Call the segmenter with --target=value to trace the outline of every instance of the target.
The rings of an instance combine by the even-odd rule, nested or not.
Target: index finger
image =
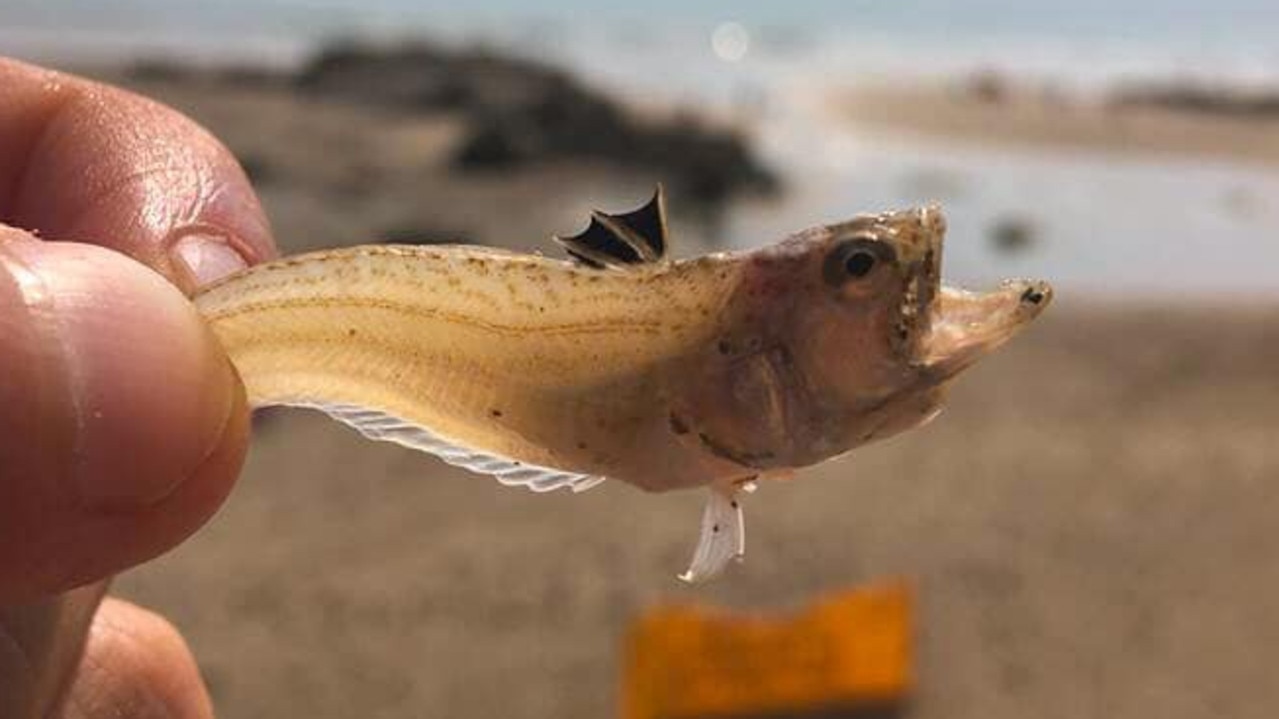
[[[37,232],[46,239],[87,241],[113,248],[157,270],[187,291],[226,273],[273,256],[275,249],[263,210],[237,161],[212,135],[191,120],[155,102],[114,87],[0,57],[0,221]]]
[[[225,355],[186,298],[142,263],[187,290],[275,253],[262,210],[235,159],[210,134],[179,113],[129,92],[0,58],[0,407],[0,604],[33,600],[111,575],[172,548],[208,519],[233,485],[246,446],[248,417],[240,385]],[[69,242],[40,242],[4,223],[37,230],[44,240],[77,240],[103,246],[140,260],[141,265],[106,249]]]

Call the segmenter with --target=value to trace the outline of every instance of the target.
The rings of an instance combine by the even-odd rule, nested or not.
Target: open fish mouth
[[[941,288],[931,315],[930,330],[924,341],[923,366],[930,375],[940,378],[953,376],[1004,344],[1039,315],[1051,302],[1053,295],[1052,287],[1045,282],[1032,280],[1011,280],[1005,282],[995,291],[981,293],[946,287]]]
[[[930,206],[891,215],[889,222],[894,226],[894,240],[906,268],[896,322],[894,342],[899,350],[912,358],[931,378],[940,379],[952,376],[1001,346],[1042,312],[1052,301],[1053,290],[1046,282],[1031,280],[1009,280],[992,292],[974,292],[941,286],[941,269],[946,223],[941,208]]]

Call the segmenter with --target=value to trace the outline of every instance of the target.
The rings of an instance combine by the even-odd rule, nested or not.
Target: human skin
[[[276,254],[268,225],[247,179],[233,157],[209,133],[170,108],[115,88],[0,57],[0,718],[211,717],[211,705],[190,652],[176,630],[155,613],[104,596],[109,577],[173,548],[209,518],[230,490],[242,465],[250,417],[236,373],[184,296],[207,282]]]

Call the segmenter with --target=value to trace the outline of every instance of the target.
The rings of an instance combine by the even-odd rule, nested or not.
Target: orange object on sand
[[[912,593],[907,585],[900,583],[855,590],[826,598],[804,610],[782,616],[748,614],[686,606],[660,608],[643,615],[630,630],[622,692],[622,719],[728,719],[736,717],[858,717],[871,710],[876,717],[902,704],[911,687],[911,619]]]

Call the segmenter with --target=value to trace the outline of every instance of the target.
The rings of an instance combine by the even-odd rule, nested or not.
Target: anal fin
[[[369,439],[391,442],[436,456],[446,463],[477,473],[491,475],[505,486],[523,486],[534,492],[546,492],[564,488],[580,492],[600,484],[606,478],[526,463],[506,457],[469,447],[439,435],[422,426],[378,410],[354,405],[311,402],[289,402],[288,405],[316,409],[352,427]]]

